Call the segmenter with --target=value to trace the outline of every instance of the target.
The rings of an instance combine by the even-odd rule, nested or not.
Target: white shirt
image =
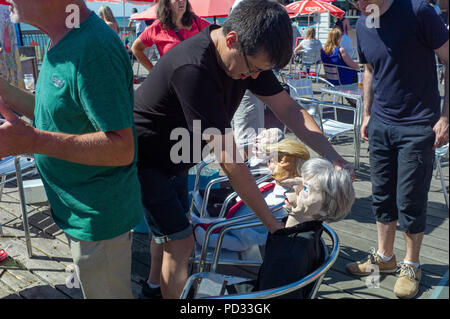
[[[352,42],[349,36],[345,34],[343,34],[343,35],[340,42],[340,46],[344,48],[348,55],[350,56],[352,55],[353,47]]]
[[[146,28],[146,24],[144,20],[134,20],[135,25],[136,29],[136,34],[142,33],[145,29]],[[136,13],[137,14],[132,14],[131,17],[132,17],[138,14]]]

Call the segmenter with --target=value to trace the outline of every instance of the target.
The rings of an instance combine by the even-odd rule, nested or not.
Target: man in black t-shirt
[[[369,141],[372,190],[372,210],[377,220],[378,242],[378,252],[373,251],[366,260],[348,264],[347,269],[350,273],[358,275],[371,275],[376,267],[380,273],[396,273],[397,267],[394,252],[394,242],[397,225],[404,234],[406,245],[406,255],[394,289],[395,296],[402,298],[412,298],[417,294],[421,277],[419,254],[426,224],[426,215],[428,195],[432,176],[434,157],[434,149],[448,143],[448,78],[449,36],[448,31],[437,15],[434,9],[422,0],[359,0],[360,10],[368,16],[361,16],[357,23],[358,50],[361,63],[365,64],[364,81],[364,109],[361,130],[362,137]],[[442,111],[436,69],[436,54],[446,66],[446,79],[444,105]],[[380,26],[374,27],[372,22],[369,4],[377,5],[380,14],[377,18]]]
[[[270,212],[252,176],[244,163],[229,153],[235,154],[235,145],[230,127],[230,122],[247,88],[267,105],[304,143],[339,167],[345,167],[349,165],[333,148],[309,114],[296,103],[282,87],[271,69],[281,69],[290,61],[292,50],[292,27],[285,9],[275,2],[266,0],[247,0],[241,2],[233,11],[223,26],[211,25],[198,34],[184,41],[167,53],[156,65],[148,77],[135,93],[135,122],[138,135],[138,166],[143,196],[143,202],[148,211],[147,218],[154,239],[162,248],[161,288],[164,298],[178,298],[186,282],[188,260],[193,248],[192,228],[186,215],[188,208],[186,183],[188,169],[200,161],[204,145],[217,145],[214,149],[216,158],[229,178],[234,189],[271,232],[284,227]]]

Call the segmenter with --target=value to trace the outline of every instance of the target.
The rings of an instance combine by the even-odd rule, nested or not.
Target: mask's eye
[[[309,190],[307,186],[304,186],[303,189],[304,192],[308,192],[308,190]]]

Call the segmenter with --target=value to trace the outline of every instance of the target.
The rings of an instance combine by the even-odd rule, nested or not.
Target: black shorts
[[[435,139],[435,133],[430,125],[416,125],[400,126],[388,125],[379,120],[376,116],[372,115],[368,126],[372,191],[372,209],[377,221],[382,222],[389,222],[398,220],[401,231],[412,234],[420,233],[425,230],[427,204],[435,156],[432,149]]]
[[[145,209],[145,216],[155,242],[161,244],[170,241],[184,239],[193,234],[192,227],[188,219],[187,214],[189,210],[189,206],[187,184],[187,176],[181,177],[167,174],[157,169],[139,169],[138,174],[141,185],[142,198]]]

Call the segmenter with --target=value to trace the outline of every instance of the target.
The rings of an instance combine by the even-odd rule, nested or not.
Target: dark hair
[[[157,16],[161,23],[164,29],[172,30],[176,29],[176,25],[172,20],[172,13],[170,4],[170,0],[160,0],[158,4]],[[186,10],[182,17],[181,21],[183,25],[187,27],[191,26],[195,14],[191,11],[191,7],[190,2],[186,0]]]
[[[137,13],[139,11],[135,8],[132,8],[131,12],[133,13]]]
[[[253,56],[261,51],[268,55],[275,69],[279,70],[289,63],[292,55],[292,41],[293,33],[291,23],[288,15],[286,11],[281,5],[276,2],[267,0],[245,0],[238,4],[232,11],[228,18],[223,25],[223,34],[225,35],[232,31],[237,32],[241,49],[245,55]]]

